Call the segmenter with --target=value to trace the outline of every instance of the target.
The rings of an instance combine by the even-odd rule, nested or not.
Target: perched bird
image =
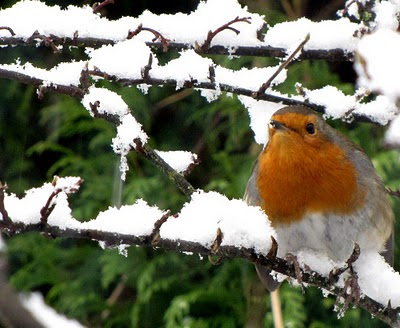
[[[389,200],[381,179],[377,174],[370,159],[360,148],[339,132],[331,127],[315,112],[303,106],[289,106],[280,109],[271,118],[269,129],[269,142],[258,157],[247,185],[244,198],[248,204],[260,206],[268,216],[277,232],[278,256],[282,257],[289,253],[295,253],[302,249],[310,249],[324,254],[336,261],[346,261],[350,256],[357,242],[361,250],[372,249],[381,253],[389,264],[393,264],[393,238],[394,216]],[[256,266],[260,278],[269,291],[275,290],[279,285],[270,275],[270,271],[263,266]]]

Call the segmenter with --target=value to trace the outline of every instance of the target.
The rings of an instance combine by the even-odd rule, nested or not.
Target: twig
[[[153,56],[151,52],[149,56],[148,64],[146,64],[143,68],[141,72],[142,77],[144,81],[150,80],[150,78],[149,73],[152,67],[153,60]]]
[[[218,256],[213,256],[219,252],[220,248],[223,238],[223,234],[220,228],[218,226],[216,238],[211,246],[210,253],[209,255],[208,253],[208,258],[210,262],[214,265],[218,265],[222,263],[223,258],[224,257],[220,255]]]
[[[107,305],[110,306],[114,305],[116,303],[123,293],[123,292],[126,287],[126,283],[129,277],[125,274],[123,274],[119,282],[113,291],[110,296],[106,301]],[[107,308],[101,312],[101,319],[104,320],[108,318],[110,314],[110,310],[111,309]]]
[[[0,213],[2,216],[2,221],[7,224],[8,224],[12,223],[4,204],[4,191],[8,189],[7,185],[3,185],[1,181],[0,182]]]
[[[110,4],[114,4],[115,3],[114,0],[104,0],[104,1],[96,5],[93,9],[93,13],[97,13],[101,11],[102,8]]]
[[[391,188],[386,188],[387,193],[392,196],[396,197],[400,199],[400,191],[399,189],[395,190],[389,189]]]
[[[199,52],[204,52],[210,49],[211,42],[216,35],[223,31],[227,29],[232,31],[239,35],[240,31],[230,26],[233,24],[240,22],[245,22],[249,24],[251,24],[250,19],[251,21],[251,17],[247,17],[239,18],[239,16],[236,17],[236,18],[232,20],[213,31],[209,31],[206,39],[202,45],[198,47]]]
[[[285,61],[283,61],[276,71],[271,76],[260,88],[257,92],[257,97],[261,96],[260,95],[265,93],[265,92],[270,86],[272,82],[279,74],[282,70],[288,66],[295,57],[303,48],[310,38],[310,34],[308,33],[305,38],[298,46],[288,57]]]
[[[162,48],[163,52],[167,52],[170,40],[166,38],[159,32],[151,28],[143,27],[142,24],[138,24],[140,25],[133,31],[129,31],[128,34],[127,39],[131,39],[142,31],[147,31],[153,33],[154,37],[155,36],[152,40],[152,42],[154,42],[159,39],[162,45]]]
[[[167,163],[147,144],[143,144],[140,139],[136,138],[134,142],[136,146],[135,148],[138,153],[142,155],[149,160],[154,164],[173,181],[178,188],[189,198],[195,190],[191,184],[180,174],[175,170]]]
[[[40,220],[43,225],[47,225],[47,222],[48,218],[54,209],[56,204],[55,203],[51,204],[52,200],[63,190],[58,188],[59,189],[54,190],[49,197],[45,205],[40,211],[41,216]]]
[[[9,27],[4,26],[0,26],[0,30],[8,30],[12,36],[15,36],[15,34],[13,30],[14,29],[12,29]]]
[[[183,173],[183,176],[187,176],[190,175],[194,168],[201,163],[201,160],[194,156],[193,155],[191,159],[192,161],[192,162]]]
[[[118,125],[120,122],[120,118],[118,115],[114,115],[107,113],[101,113],[97,110],[100,106],[100,101],[98,101],[98,100],[93,103],[89,103],[89,105],[94,117],[106,120],[115,125]]]
[[[54,53],[59,53],[61,52],[57,47],[52,38],[49,37],[41,34],[37,31],[35,31],[32,35],[32,36],[27,39],[27,43],[37,39],[41,40],[44,42],[45,46],[49,47],[49,45],[52,49]]]
[[[160,230],[162,225],[167,221],[171,214],[170,210],[169,212],[168,210],[161,218],[154,223],[154,227],[152,232],[149,238],[151,240],[151,244],[155,245],[156,244],[157,244],[160,239]]]

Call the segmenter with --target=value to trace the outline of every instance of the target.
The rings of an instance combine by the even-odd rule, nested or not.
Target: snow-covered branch
[[[102,247],[118,248],[122,254],[127,247],[132,245],[156,248],[215,257],[219,262],[224,259],[239,258],[267,267],[284,277],[288,277],[306,286],[311,284],[337,296],[340,302],[342,297],[347,295],[347,288],[344,284],[345,273],[338,276],[332,273],[334,268],[329,266],[329,260],[322,258],[319,265],[315,254],[299,254],[300,267],[288,260],[276,257],[276,244],[274,240],[275,233],[260,208],[248,206],[242,200],[229,200],[225,197],[216,193],[197,192],[178,214],[172,215],[155,207],[151,207],[141,200],[132,205],[124,205],[120,209],[111,208],[99,214],[95,220],[82,223],[72,218],[67,195],[78,190],[81,179],[71,178],[56,178],[52,183],[45,184],[40,188],[29,190],[24,198],[19,199],[14,195],[4,194],[4,189],[0,189],[5,201],[0,196],[0,207],[9,209],[7,216],[0,220],[0,230],[10,235],[36,231],[53,238],[74,238],[98,241]],[[393,284],[400,283],[400,276],[378,259],[375,254],[362,254],[355,264],[363,294],[357,305],[394,327],[399,327],[400,297],[394,290]],[[371,287],[370,275],[372,262],[386,279],[390,277],[393,290],[376,293],[376,284],[383,284],[385,280],[374,277],[375,287]],[[243,216],[247,217],[247,223],[244,227],[242,222]],[[386,287],[379,286],[378,291]]]

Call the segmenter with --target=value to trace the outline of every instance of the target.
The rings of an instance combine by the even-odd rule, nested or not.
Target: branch
[[[173,181],[178,188],[188,197],[192,195],[195,190],[191,184],[184,178],[184,176],[179,173],[175,170],[167,163],[147,144],[143,144],[139,139],[135,139],[134,142],[136,145],[136,151],[143,156],[149,160],[154,164]]]
[[[153,37],[152,42],[154,42],[159,39],[163,46],[162,50],[163,52],[167,52],[170,40],[164,37],[162,34],[155,30],[151,28],[143,27],[141,23],[137,28],[137,29],[133,31],[129,31],[128,34],[127,39],[131,39],[142,31],[147,31],[151,32],[154,36],[154,39]]]
[[[218,234],[213,248],[208,248],[199,243],[187,240],[174,240],[164,239],[158,235],[158,238],[153,238],[166,220],[163,216],[155,225],[153,232],[147,236],[138,236],[88,229],[63,229],[53,226],[39,224],[8,223],[0,222],[0,229],[11,235],[25,233],[34,231],[43,233],[55,237],[85,239],[99,241],[103,242],[107,247],[114,247],[122,244],[127,245],[133,245],[147,247],[155,247],[171,251],[186,252],[190,252],[200,254],[207,256],[212,255],[224,259],[240,258],[255,264],[264,266],[270,269],[289,277],[296,279],[297,275],[295,265],[284,259],[255,253],[252,249],[240,248],[232,246],[220,245],[219,239],[223,237],[223,231]],[[365,295],[357,304],[381,320],[394,327],[400,327],[399,312],[400,314],[400,308],[394,309],[388,306],[384,306]],[[343,294],[343,289],[336,286],[334,280],[329,277],[323,276],[317,272],[310,270],[302,270],[301,274],[303,282],[326,290],[338,296]]]
[[[241,33],[240,32],[240,31],[230,26],[233,24],[240,22],[245,22],[251,25],[250,21],[251,17],[246,17],[240,18],[237,16],[236,18],[232,20],[213,31],[209,31],[206,39],[202,45],[198,47],[196,47],[200,52],[204,52],[208,50],[210,48],[211,42],[217,34],[218,34],[227,29],[232,31],[237,34]]]
[[[400,189],[395,190],[389,189],[391,188],[386,188],[387,193],[392,196],[397,197],[399,200],[400,198]]]
[[[101,11],[102,8],[110,4],[114,4],[114,0],[104,0],[104,1],[98,4],[95,4],[95,7],[93,9],[93,13],[97,13]]]
[[[299,100],[273,94],[265,93],[258,96],[257,91],[241,88],[226,84],[217,84],[214,82],[199,82],[196,80],[186,80],[183,84],[183,88],[196,88],[228,92],[238,95],[242,95],[257,99],[276,103],[280,103],[284,105],[299,105],[308,107],[320,113],[325,113],[325,107],[321,105],[310,102],[306,100]],[[174,79],[163,79],[153,78],[149,76],[149,66],[143,73],[144,77],[136,79],[119,79],[118,77],[99,71],[89,71],[89,74],[99,76],[111,81],[115,81],[127,86],[144,84],[155,85],[170,85],[175,87],[178,85],[178,81]],[[33,85],[39,87],[44,83],[44,80],[21,73],[0,68],[0,78],[5,78],[17,81],[21,83]],[[77,98],[81,100],[85,94],[83,90],[75,86],[69,86],[54,83],[47,85],[41,90],[50,90],[57,93],[66,94]],[[356,113],[351,113],[351,117],[356,121],[360,122],[375,123],[369,116]]]
[[[288,66],[299,52],[304,48],[305,44],[309,41],[310,37],[310,34],[308,33],[305,38],[298,46],[289,56],[285,61],[283,61],[276,71],[260,88],[257,92],[257,97],[261,96],[260,95],[265,93],[265,92],[270,86],[272,82],[279,74],[282,70]]]
[[[219,55],[252,56],[282,58],[287,57],[287,49],[268,46],[239,46],[232,49],[225,46],[217,45],[212,46],[202,51],[193,45],[194,44],[168,41],[168,50],[179,52],[188,49],[193,49],[202,54]],[[354,61],[354,53],[338,48],[329,50],[304,50],[297,59],[302,60],[316,60],[339,61]],[[115,44],[119,42],[111,39],[97,38],[82,38],[78,36],[74,38],[67,37],[63,38],[53,35],[49,36],[55,46],[62,45],[67,47],[74,46],[85,48],[98,48],[104,45]],[[18,37],[0,37],[0,45],[16,45],[35,46],[39,43],[34,39],[28,40]],[[163,52],[165,47],[164,42],[146,42],[146,44],[157,52]]]

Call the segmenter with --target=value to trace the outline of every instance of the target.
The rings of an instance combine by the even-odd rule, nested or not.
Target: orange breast
[[[306,212],[331,212],[346,214],[360,206],[365,196],[357,187],[355,169],[351,162],[347,160],[344,151],[334,144],[325,140],[320,140],[316,148],[295,137],[282,136],[275,134],[259,159],[259,171],[257,183],[262,202],[262,207],[269,217],[273,225],[280,224],[287,224],[301,219]]]

